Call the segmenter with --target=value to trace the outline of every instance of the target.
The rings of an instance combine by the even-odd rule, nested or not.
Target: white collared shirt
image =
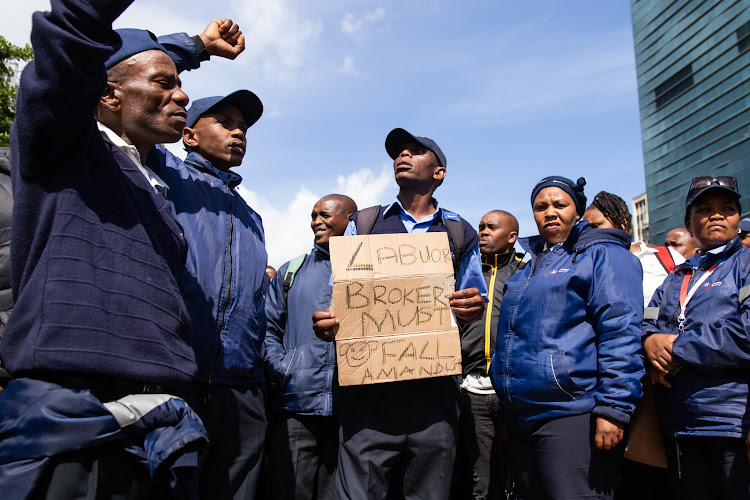
[[[644,241],[636,241],[631,244],[639,250],[633,253],[639,260],[642,266],[643,272],[643,280],[644,306],[648,306],[655,291],[662,283],[668,274],[660,262],[657,256],[658,252],[655,248],[648,247]],[[686,261],[682,255],[668,247],[667,247],[676,266]]]
[[[129,158],[132,160],[145,177],[156,193],[160,193],[166,197],[166,192],[169,188],[165,182],[154,172],[149,168],[141,163],[140,155],[136,147],[128,144],[112,130],[102,123],[97,121],[98,127],[105,141],[115,146]]]

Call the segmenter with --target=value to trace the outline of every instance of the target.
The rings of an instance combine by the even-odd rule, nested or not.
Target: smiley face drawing
[[[369,359],[372,352],[377,349],[379,342],[374,340],[367,341],[363,340],[343,344],[340,346],[339,355],[346,357],[346,364],[351,367],[358,367],[364,365]]]

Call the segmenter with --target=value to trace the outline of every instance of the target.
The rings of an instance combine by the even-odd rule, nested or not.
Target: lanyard
[[[710,267],[692,287],[688,290],[689,283],[692,276],[692,270],[689,270],[684,276],[680,292],[680,296],[679,298],[681,310],[678,320],[679,328],[680,332],[684,331],[684,324],[686,320],[685,311],[687,305],[697,290],[720,265],[722,265],[725,259],[723,259]]]

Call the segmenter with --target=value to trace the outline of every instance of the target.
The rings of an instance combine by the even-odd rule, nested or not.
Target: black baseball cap
[[[193,127],[200,117],[207,111],[221,103],[228,103],[237,106],[244,115],[248,127],[252,126],[261,116],[263,112],[263,106],[259,98],[252,92],[248,90],[239,90],[224,96],[216,96],[199,99],[193,102],[187,112],[186,127]]]
[[[434,153],[442,167],[447,168],[447,161],[445,156],[440,148],[435,141],[427,137],[415,136],[401,128],[394,128],[387,136],[385,142],[385,148],[390,157],[394,159],[401,153],[403,145],[407,143],[412,142],[420,144]]]

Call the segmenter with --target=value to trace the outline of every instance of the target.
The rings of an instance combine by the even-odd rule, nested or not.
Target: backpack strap
[[[293,284],[295,276],[297,272],[301,267],[304,261],[308,254],[303,254],[298,256],[297,256],[290,260],[284,278],[282,286],[283,290],[283,293],[285,304],[287,301],[288,294],[290,289]]]
[[[375,206],[370,207],[357,211],[357,219],[356,223],[357,235],[369,235],[372,231],[382,208],[379,204]]]
[[[674,260],[668,248],[664,246],[658,246],[655,248],[657,252],[656,256],[658,261],[664,268],[668,273],[672,272],[675,266]]]
[[[461,260],[465,253],[464,243],[464,229],[463,224],[459,215],[453,212],[443,209],[443,221],[447,230],[448,236],[456,253],[454,261],[454,273],[457,273]]]

